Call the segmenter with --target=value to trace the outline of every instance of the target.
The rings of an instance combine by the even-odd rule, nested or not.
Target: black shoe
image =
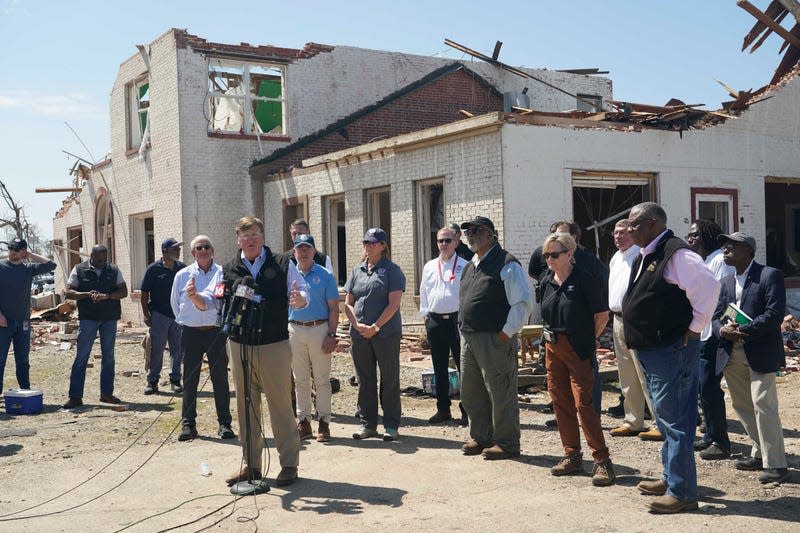
[[[717,460],[726,459],[730,457],[730,451],[723,449],[715,443],[713,443],[706,449],[700,452],[699,455],[702,459],[707,460]]]
[[[459,421],[459,425],[461,426],[465,426],[465,427],[469,425],[468,416],[462,404],[459,401],[459,408],[461,413],[461,417]]]
[[[232,439],[236,437],[236,436],[229,424],[220,424],[218,430],[218,434],[221,439]]]
[[[555,419],[550,419],[545,422],[545,426],[548,427],[552,428],[556,428],[558,427],[557,420]]]
[[[788,468],[768,468],[760,472],[758,476],[759,482],[763,484],[770,483],[780,483],[787,480],[789,476]]]
[[[550,402],[542,408],[542,412],[548,414],[550,414],[554,412],[553,409],[553,402]]]
[[[197,432],[195,427],[187,424],[184,424],[178,437],[178,441],[186,441],[191,440],[197,437]]]
[[[82,398],[69,398],[68,402],[65,403],[62,407],[62,408],[67,410],[83,406]]]
[[[181,394],[183,392],[183,388],[180,382],[181,381],[176,381],[170,380],[171,389],[173,393],[177,394]]]
[[[619,405],[607,408],[607,414],[614,418],[624,418],[625,415],[623,403],[620,403]]]
[[[711,446],[712,442],[704,440],[705,439],[698,439],[694,441],[693,448],[696,451],[700,451],[705,450]]]
[[[148,383],[145,389],[144,390],[144,394],[147,395],[151,395],[157,393],[159,389],[158,388],[158,384],[156,383]]]
[[[745,457],[747,458],[738,459],[734,461],[734,465],[736,469],[740,470],[753,471],[761,470],[763,467],[763,462],[761,458]]]
[[[429,418],[429,424],[437,424],[448,421],[452,420],[452,416],[449,410],[445,411],[439,411],[436,412],[433,416]]]

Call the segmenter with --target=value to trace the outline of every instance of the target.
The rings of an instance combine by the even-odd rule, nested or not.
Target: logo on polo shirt
[[[385,268],[381,268],[377,270],[377,274],[380,276],[384,276],[386,272],[386,270]]]
[[[321,283],[321,278],[320,280],[319,276],[313,276],[310,281],[314,284],[317,285]]]

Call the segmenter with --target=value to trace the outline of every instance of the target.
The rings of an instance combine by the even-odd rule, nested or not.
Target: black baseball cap
[[[496,235],[495,227],[492,221],[488,218],[481,216],[475,216],[474,218],[466,222],[462,223],[460,227],[463,230],[468,229],[472,227],[481,225],[486,227],[490,230],[492,234]]]
[[[12,250],[17,251],[25,250],[28,248],[28,244],[26,240],[17,238],[7,243],[8,250]]]

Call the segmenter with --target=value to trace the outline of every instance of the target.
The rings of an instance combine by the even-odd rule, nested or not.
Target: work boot
[[[639,433],[638,437],[642,440],[651,441],[663,441],[664,437],[658,429],[654,427],[650,430]]]
[[[611,486],[615,481],[615,474],[613,464],[609,458],[595,464],[594,467],[592,482],[593,486]]]
[[[313,435],[313,431],[309,419],[304,419],[297,425],[298,429],[300,440],[310,439]]]
[[[225,481],[228,486],[232,486],[242,481],[247,481],[249,480],[258,481],[262,479],[262,475],[260,469],[249,469],[245,464],[239,471],[234,473],[228,477]]]
[[[280,487],[289,485],[295,482],[298,478],[298,467],[283,467],[276,478],[276,485]]]
[[[473,439],[462,445],[461,449],[464,455],[472,456],[473,455],[480,455],[484,449],[489,448],[489,446],[485,446]]]
[[[695,500],[686,501],[677,499],[670,495],[665,494],[654,499],[647,504],[650,509],[651,513],[658,514],[673,514],[684,511],[698,510],[698,502]]]
[[[481,454],[485,460],[501,460],[513,458],[520,456],[520,452],[515,450],[509,451],[504,449],[498,445],[493,446],[482,450]]]
[[[666,482],[662,480],[643,480],[637,484],[637,488],[639,489],[641,493],[645,495],[661,496],[667,493],[666,492],[668,487]]]
[[[318,442],[327,442],[331,440],[330,430],[329,427],[329,423],[320,419],[318,428],[317,439]]]
[[[551,468],[551,474],[555,476],[561,476],[575,474],[583,474],[584,472],[582,462],[582,454],[578,453],[564,456],[558,464]]]

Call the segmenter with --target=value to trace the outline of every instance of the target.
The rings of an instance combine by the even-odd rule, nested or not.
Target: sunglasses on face
[[[207,244],[199,244],[201,245],[196,245],[194,248],[195,251],[208,250],[212,249],[211,245]]]
[[[451,243],[453,239],[449,238],[441,238],[443,239],[439,239],[436,241],[440,244],[447,244]]]
[[[474,227],[468,228],[464,230],[464,234],[468,236],[471,235],[477,235],[486,230],[486,228],[482,226],[477,226],[479,227]]]
[[[560,251],[558,252],[547,252],[543,253],[543,256],[546,260],[549,259],[557,260],[562,254],[566,254],[568,252],[566,251]]]

